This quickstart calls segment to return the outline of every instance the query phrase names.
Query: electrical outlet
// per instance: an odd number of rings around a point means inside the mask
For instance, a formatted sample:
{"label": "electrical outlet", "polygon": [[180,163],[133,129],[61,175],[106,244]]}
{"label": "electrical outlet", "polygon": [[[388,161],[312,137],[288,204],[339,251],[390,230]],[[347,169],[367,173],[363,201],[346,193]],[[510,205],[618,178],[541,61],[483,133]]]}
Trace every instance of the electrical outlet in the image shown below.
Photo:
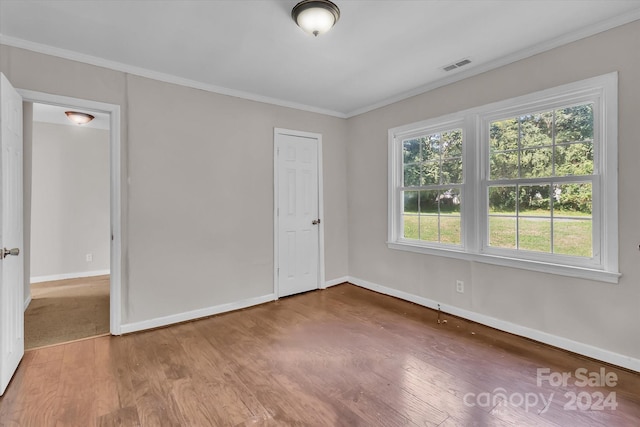
{"label": "electrical outlet", "polygon": [[456,280],[456,291],[459,293],[464,293],[464,282],[461,280]]}
{"label": "electrical outlet", "polygon": [[91,262],[93,261],[93,257],[91,253],[87,254],[86,255],[86,262]]}

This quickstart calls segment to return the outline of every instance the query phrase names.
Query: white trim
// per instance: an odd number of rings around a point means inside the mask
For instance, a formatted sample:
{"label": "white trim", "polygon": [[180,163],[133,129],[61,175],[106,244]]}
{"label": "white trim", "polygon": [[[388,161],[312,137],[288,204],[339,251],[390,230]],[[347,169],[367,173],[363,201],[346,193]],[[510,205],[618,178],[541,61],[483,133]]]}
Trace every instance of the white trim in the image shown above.
{"label": "white trim", "polygon": [[121,335],[121,329],[122,297],[121,293],[122,282],[122,221],[121,190],[122,186],[121,181],[121,162],[120,121],[121,119],[119,106],[113,105],[110,114],[110,208],[111,230],[110,267],[112,273],[110,279],[110,333],[113,335]]}
{"label": "white trim", "polygon": [[[389,129],[388,137],[388,248],[468,260],[617,284],[621,275],[618,270],[617,159],[617,71],[607,74],[488,104],[430,119]],[[487,244],[488,219],[485,215],[488,210],[485,194],[489,185],[496,182],[489,180],[487,169],[488,161],[488,123],[494,120],[519,114],[524,111],[534,111],[583,102],[594,102],[594,149],[600,150],[594,169],[594,175],[588,177],[593,184],[594,201],[593,222],[593,258],[584,258],[491,247]],[[402,188],[402,140],[447,128],[458,127],[464,122],[465,142],[463,146],[464,177],[463,194],[464,203],[461,212],[463,245],[458,246],[404,239],[401,224]],[[550,177],[543,180],[556,181],[582,180],[582,177]],[[598,190],[600,181],[607,186]]]}
{"label": "white trim", "polygon": [[26,311],[28,307],[32,300],[31,294],[29,294],[25,300],[24,305],[24,310]]}
{"label": "white trim", "polygon": [[631,370],[640,372],[640,359],[631,357],[555,335],[478,313],[445,304],[423,297],[353,277],[349,277],[349,282],[360,287],[408,301],[436,310],[440,307],[440,311],[456,316],[506,332],[510,333],[556,347]]}
{"label": "white trim", "polygon": [[317,140],[318,146],[318,215],[321,220],[318,228],[319,232],[318,246],[319,250],[318,271],[318,285],[317,290],[323,288],[325,281],[324,230],[324,209],[322,155],[322,135],[318,133],[314,133],[280,128],[274,128],[274,137],[273,141],[274,153],[274,209],[273,213],[274,223],[274,290],[275,299],[279,298],[279,271],[279,223],[278,219],[279,197],[279,188],[278,173],[279,169],[278,160],[278,135],[287,135]]}
{"label": "white trim", "polygon": [[462,250],[438,248],[432,248],[414,244],[408,241],[402,243],[392,242],[387,242],[387,246],[391,249],[444,257],[477,262],[514,268],[563,276],[590,280],[614,284],[618,284],[622,273],[604,271],[595,269],[557,264],[541,261],[525,259],[519,259],[483,253],[474,253],[466,252]]}
{"label": "white trim", "polygon": [[273,241],[274,245],[273,252],[274,265],[273,272],[273,289],[274,299],[278,300],[279,290],[279,213],[279,185],[278,174],[279,167],[277,134],[278,130],[274,128],[273,149],[274,150],[273,157],[273,162],[274,185],[273,189],[274,193],[273,212],[273,218],[274,224],[273,233]]}
{"label": "white trim", "polygon": [[93,277],[97,276],[110,275],[110,269],[101,270],[82,272],[60,274],[43,276],[39,276],[31,277],[30,282],[31,284],[38,283],[53,281],[80,278]]}
{"label": "white trim", "polygon": [[334,279],[324,282],[324,286],[320,289],[325,289],[334,286],[350,281],[348,276],[344,276],[339,278]]}
{"label": "white trim", "polygon": [[90,111],[94,111],[110,115],[110,208],[111,233],[112,237],[110,253],[110,334],[115,335],[120,335],[122,304],[121,294],[122,280],[122,232],[121,199],[122,195],[121,176],[121,149],[120,106],[118,105],[57,95],[22,89],[17,89],[24,101],[36,103],[50,104],[59,106],[79,108]]}
{"label": "white trim", "polygon": [[336,111],[247,92],[209,84],[131,65],[109,60],[47,45],[33,42],[18,38],[0,35],[0,43],[9,46],[70,60],[101,67],[134,75],[191,88],[202,90],[209,92],[268,104],[321,114],[341,118],[348,118],[343,112]]}
{"label": "white trim", "polygon": [[321,219],[320,224],[318,224],[319,230],[319,238],[318,242],[319,252],[319,284],[318,288],[322,288],[325,283],[325,258],[324,254],[325,244],[324,238],[325,230],[324,201],[323,192],[323,154],[322,135],[317,133],[318,149],[318,159],[317,163],[318,173],[318,218]]}
{"label": "white trim", "polygon": [[273,301],[277,299],[274,294],[269,294],[258,297],[255,297],[230,303],[199,309],[137,322],[122,324],[120,330],[121,334],[125,334],[155,328],[166,326],[182,322],[189,321],[214,315],[251,307]]}

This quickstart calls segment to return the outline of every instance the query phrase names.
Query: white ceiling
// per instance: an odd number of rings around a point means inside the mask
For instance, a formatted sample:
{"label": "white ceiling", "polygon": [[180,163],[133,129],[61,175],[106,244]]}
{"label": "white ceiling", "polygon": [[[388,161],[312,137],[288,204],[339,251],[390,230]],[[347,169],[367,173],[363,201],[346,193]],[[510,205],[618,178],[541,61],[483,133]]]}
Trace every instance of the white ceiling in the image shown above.
{"label": "white ceiling", "polygon": [[[431,1],[335,0],[341,11],[341,19],[330,32],[316,38],[305,33],[289,17],[296,0],[138,0],[0,0],[0,42],[216,92],[345,117],[351,116],[625,23],[640,19],[640,0],[447,0]],[[441,67],[469,58],[472,64],[446,73]]]}

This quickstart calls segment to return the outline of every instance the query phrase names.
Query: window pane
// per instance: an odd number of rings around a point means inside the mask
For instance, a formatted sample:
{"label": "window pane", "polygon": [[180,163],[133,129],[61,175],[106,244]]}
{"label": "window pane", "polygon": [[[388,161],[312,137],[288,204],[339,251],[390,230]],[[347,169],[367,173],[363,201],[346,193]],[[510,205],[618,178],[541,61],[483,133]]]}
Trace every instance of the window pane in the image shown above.
{"label": "window pane", "polygon": [[587,257],[592,257],[592,219],[581,219],[577,217],[575,218],[554,218],[553,225],[554,229],[553,238],[553,249],[554,253],[574,256]]}
{"label": "window pane", "polygon": [[548,177],[552,176],[552,152],[550,148],[546,148],[542,149],[532,149],[522,150],[520,155],[521,169],[521,177],[525,178],[534,177]]}
{"label": "window pane", "polygon": [[553,112],[545,112],[537,114],[527,115],[520,117],[520,148],[546,146],[552,146]]}
{"label": "window pane", "polygon": [[550,219],[541,217],[539,218],[526,218],[520,217],[518,220],[518,245],[519,249],[542,252],[551,252],[551,223]]}
{"label": "window pane", "polygon": [[440,134],[434,134],[421,138],[422,149],[422,161],[438,161],[440,158]]}
{"label": "window pane", "polygon": [[418,201],[419,203],[418,195],[418,191],[405,191],[403,195],[404,205],[404,213],[418,213]]}
{"label": "window pane", "polygon": [[421,165],[422,174],[421,185],[425,185],[440,184],[440,164],[437,160],[436,162],[428,162]]}
{"label": "window pane", "polygon": [[555,176],[582,175],[591,175],[593,172],[593,142],[580,143],[555,146]]}
{"label": "window pane", "polygon": [[555,185],[553,194],[554,202],[554,208],[556,216],[562,215],[563,213],[572,213],[576,215],[591,217],[592,211],[592,183],[571,183],[569,184]]}
{"label": "window pane", "polygon": [[403,221],[404,237],[410,239],[419,239],[419,225],[418,227],[419,219],[418,215],[419,197],[419,191],[405,191],[403,194],[404,210]]}
{"label": "window pane", "polygon": [[496,153],[492,153],[490,159],[490,179],[510,179],[518,177],[518,151],[510,151],[512,152]]}
{"label": "window pane", "polygon": [[593,140],[593,104],[582,105],[560,109],[555,111],[556,143]]}
{"label": "window pane", "polygon": [[512,249],[516,248],[516,216],[489,216],[489,245],[491,246]]}
{"label": "window pane", "polygon": [[550,217],[551,215],[549,195],[550,193],[550,185],[536,185],[532,186],[519,186],[519,196],[518,205],[519,215],[534,216]]}
{"label": "window pane", "polygon": [[406,164],[413,163],[417,163],[421,162],[420,147],[420,139],[411,139],[403,141],[403,163]]}
{"label": "window pane", "polygon": [[547,252],[551,252],[551,213],[549,197],[550,185],[537,185],[533,186],[519,186],[518,215],[518,248],[532,251]]}
{"label": "window pane", "polygon": [[491,151],[497,151],[514,149],[518,149],[518,137],[519,129],[517,120],[515,118],[491,123],[490,128],[490,145]]}
{"label": "window pane", "polygon": [[440,239],[441,243],[444,243],[460,245],[461,243],[461,220],[460,216],[456,216],[442,215],[440,218]]}
{"label": "window pane", "polygon": [[428,241],[433,242],[438,242],[438,215],[420,215],[420,240]]}
{"label": "window pane", "polygon": [[502,213],[515,214],[516,210],[516,186],[494,186],[489,188],[489,213]]}
{"label": "window pane", "polygon": [[462,147],[463,135],[461,129],[457,129],[449,132],[443,132],[441,140],[441,149],[443,158],[460,157],[462,156]]}
{"label": "window pane", "polygon": [[420,204],[420,213],[438,214],[438,202],[439,192],[436,190],[430,190],[428,191],[420,191],[419,198],[420,196],[419,206]]}
{"label": "window pane", "polygon": [[441,192],[436,190],[408,191],[403,191],[403,238],[450,244],[461,245],[461,225],[460,210],[461,202],[460,189],[456,188]]}
{"label": "window pane", "polygon": [[517,200],[516,185],[512,186],[494,186],[489,188],[489,245],[497,247],[513,249],[517,248],[516,241],[516,208]]}
{"label": "window pane", "polygon": [[408,215],[404,214],[403,217],[403,226],[404,232],[403,237],[407,239],[412,239],[419,240],[419,219],[418,215]]}
{"label": "window pane", "polygon": [[416,186],[420,186],[420,172],[421,166],[416,164],[408,164],[404,165],[403,176],[404,174],[403,184],[405,187]]}
{"label": "window pane", "polygon": [[462,183],[463,177],[463,169],[462,158],[452,160],[447,160],[442,162],[442,170],[441,172],[442,184],[457,183]]}
{"label": "window pane", "polygon": [[442,192],[438,195],[439,207],[439,213],[460,213],[461,200],[460,189],[451,189],[446,191]]}

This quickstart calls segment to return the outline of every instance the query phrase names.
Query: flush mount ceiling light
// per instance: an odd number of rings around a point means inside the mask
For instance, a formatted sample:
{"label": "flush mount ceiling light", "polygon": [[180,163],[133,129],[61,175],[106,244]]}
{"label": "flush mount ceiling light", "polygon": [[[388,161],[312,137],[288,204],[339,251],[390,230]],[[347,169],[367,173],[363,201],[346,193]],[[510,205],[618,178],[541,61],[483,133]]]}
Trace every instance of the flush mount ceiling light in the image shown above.
{"label": "flush mount ceiling light", "polygon": [[299,27],[308,33],[317,36],[330,30],[338,20],[340,16],[339,8],[333,2],[326,0],[303,0],[293,7],[291,15],[293,19]]}
{"label": "flush mount ceiling light", "polygon": [[66,111],[65,113],[69,119],[71,121],[76,124],[81,125],[86,124],[93,120],[94,116],[90,114],[80,112],[72,111]]}

